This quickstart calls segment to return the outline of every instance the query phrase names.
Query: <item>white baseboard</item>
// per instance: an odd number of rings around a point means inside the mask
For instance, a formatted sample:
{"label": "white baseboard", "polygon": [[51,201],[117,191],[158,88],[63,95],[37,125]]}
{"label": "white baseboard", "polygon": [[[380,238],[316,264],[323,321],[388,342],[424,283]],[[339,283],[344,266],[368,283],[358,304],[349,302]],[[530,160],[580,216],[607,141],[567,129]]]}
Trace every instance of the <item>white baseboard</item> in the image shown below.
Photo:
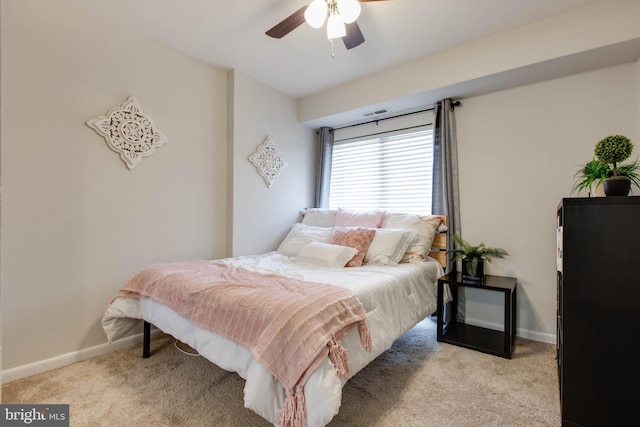
{"label": "white baseboard", "polygon": [[[520,328],[518,328],[516,332],[516,336],[536,341],[552,344],[556,344],[556,335],[550,334],[545,334],[538,332]],[[479,319],[475,319],[467,318],[464,322],[472,325],[501,331],[505,330],[502,324],[497,324]]]}
{"label": "white baseboard", "polygon": [[[108,353],[142,343],[143,339],[143,334],[138,334],[119,339],[110,344],[106,343],[65,354],[48,359],[28,364],[1,371],[1,383],[5,384],[20,379],[52,370]],[[162,330],[154,329],[151,332],[152,339],[162,334]]]}
{"label": "white baseboard", "polygon": [[518,329],[517,335],[534,341],[542,342],[550,344],[557,344],[557,336],[554,334],[542,333],[534,331]]}

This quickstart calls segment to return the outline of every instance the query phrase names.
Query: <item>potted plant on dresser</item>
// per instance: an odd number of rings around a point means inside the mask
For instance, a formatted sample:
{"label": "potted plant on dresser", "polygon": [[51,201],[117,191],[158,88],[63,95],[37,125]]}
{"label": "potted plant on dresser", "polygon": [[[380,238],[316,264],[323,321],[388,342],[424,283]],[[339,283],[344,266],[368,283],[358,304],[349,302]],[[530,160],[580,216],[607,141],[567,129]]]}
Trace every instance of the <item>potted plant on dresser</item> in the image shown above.
{"label": "potted plant on dresser", "polygon": [[[583,190],[587,191],[589,197],[593,196],[604,196],[602,182],[606,179],[610,169],[608,165],[598,159],[594,158],[577,171],[574,176],[574,185],[571,191],[571,193],[577,192],[578,194]],[[602,194],[598,194],[601,190]]]}
{"label": "potted plant on dresser", "polygon": [[[596,158],[602,162],[612,166],[612,175],[603,180],[604,191],[607,196],[625,196],[629,194],[631,181],[630,176],[626,176],[620,173],[620,163],[628,158],[631,154],[633,150],[633,144],[627,137],[620,135],[611,135],[603,139],[597,143],[594,151]],[[635,174],[635,178],[634,182],[637,186],[637,162],[634,162],[635,166],[632,170]]]}
{"label": "potted plant on dresser", "polygon": [[474,282],[482,282],[484,278],[484,261],[490,262],[493,258],[503,258],[509,254],[506,250],[499,248],[485,246],[483,242],[478,245],[473,245],[468,242],[457,235],[453,233],[453,237],[456,247],[448,252],[454,254],[452,261],[462,260],[462,275],[463,281]]}
{"label": "potted plant on dresser", "polygon": [[[578,194],[583,190],[587,191],[588,197],[597,196],[606,196],[603,183],[606,179],[614,176],[612,168],[607,164],[598,159],[594,158],[577,171],[574,176],[575,180],[571,193],[577,192]],[[631,183],[640,188],[640,178],[638,160],[634,160],[633,162],[617,165],[618,176],[628,177]]]}

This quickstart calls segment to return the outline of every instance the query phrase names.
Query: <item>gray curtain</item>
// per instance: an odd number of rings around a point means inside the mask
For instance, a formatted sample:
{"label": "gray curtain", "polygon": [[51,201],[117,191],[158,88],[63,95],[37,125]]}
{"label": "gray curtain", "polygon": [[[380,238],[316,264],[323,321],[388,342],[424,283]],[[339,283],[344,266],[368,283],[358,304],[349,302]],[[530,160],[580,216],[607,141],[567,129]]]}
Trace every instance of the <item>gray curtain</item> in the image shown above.
{"label": "gray curtain", "polygon": [[328,208],[329,204],[330,184],[332,159],[332,155],[334,142],[334,135],[333,128],[327,127],[321,127],[318,132],[319,137],[318,144],[319,149],[318,154],[316,192],[315,207],[320,208]]}
{"label": "gray curtain", "polygon": [[[447,215],[448,232],[447,237],[447,245],[450,249],[454,247],[453,234],[461,235],[459,192],[458,183],[458,163],[454,107],[454,103],[449,99],[445,99],[436,103],[434,109],[434,156],[433,175],[432,214]],[[447,259],[447,273],[456,268],[451,259],[453,254],[448,254]]]}

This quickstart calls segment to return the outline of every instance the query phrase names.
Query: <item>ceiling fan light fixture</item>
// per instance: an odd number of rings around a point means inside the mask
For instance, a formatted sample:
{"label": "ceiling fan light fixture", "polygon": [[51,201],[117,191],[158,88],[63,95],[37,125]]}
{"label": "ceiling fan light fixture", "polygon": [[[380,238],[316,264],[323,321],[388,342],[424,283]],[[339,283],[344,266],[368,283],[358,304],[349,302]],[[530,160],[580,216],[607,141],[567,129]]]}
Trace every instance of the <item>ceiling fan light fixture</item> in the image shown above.
{"label": "ceiling fan light fixture", "polygon": [[273,27],[266,31],[266,35],[278,39],[282,38],[301,25],[306,22],[313,28],[320,29],[327,20],[327,37],[332,47],[331,57],[334,58],[333,47],[335,39],[342,39],[346,49],[352,49],[362,44],[365,40],[363,35],[356,21],[359,17],[361,10],[360,2],[374,2],[386,0],[308,0],[309,4],[299,7],[296,11]]}
{"label": "ceiling fan light fixture", "polygon": [[345,22],[341,15],[330,15],[327,22],[327,36],[330,41],[334,39],[339,38],[346,36],[346,31]]}
{"label": "ceiling fan light fixture", "polygon": [[304,14],[305,21],[313,28],[318,29],[322,27],[327,16],[328,8],[327,3],[323,0],[313,0],[309,5],[305,11]]}
{"label": "ceiling fan light fixture", "polygon": [[339,13],[342,17],[344,21],[344,23],[349,24],[355,22],[359,16],[361,11],[361,6],[358,0],[337,0],[337,6]]}

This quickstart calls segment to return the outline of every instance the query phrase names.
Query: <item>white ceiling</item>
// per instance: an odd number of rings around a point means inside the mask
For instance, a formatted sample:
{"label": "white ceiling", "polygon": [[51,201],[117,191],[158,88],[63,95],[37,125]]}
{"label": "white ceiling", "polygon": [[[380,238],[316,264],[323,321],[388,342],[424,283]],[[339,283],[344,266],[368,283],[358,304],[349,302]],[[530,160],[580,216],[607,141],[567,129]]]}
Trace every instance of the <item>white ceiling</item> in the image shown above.
{"label": "white ceiling", "polygon": [[392,0],[363,3],[361,17],[357,20],[366,40],[362,45],[347,51],[341,42],[335,43],[335,59],[331,59],[331,46],[326,40],[325,29],[315,30],[304,24],[283,38],[274,39],[264,34],[267,30],[312,0],[72,0],[76,5],[118,25],[135,29],[162,43],[212,65],[225,69],[235,69],[291,96],[300,98],[439,52],[459,46],[601,0]]}

